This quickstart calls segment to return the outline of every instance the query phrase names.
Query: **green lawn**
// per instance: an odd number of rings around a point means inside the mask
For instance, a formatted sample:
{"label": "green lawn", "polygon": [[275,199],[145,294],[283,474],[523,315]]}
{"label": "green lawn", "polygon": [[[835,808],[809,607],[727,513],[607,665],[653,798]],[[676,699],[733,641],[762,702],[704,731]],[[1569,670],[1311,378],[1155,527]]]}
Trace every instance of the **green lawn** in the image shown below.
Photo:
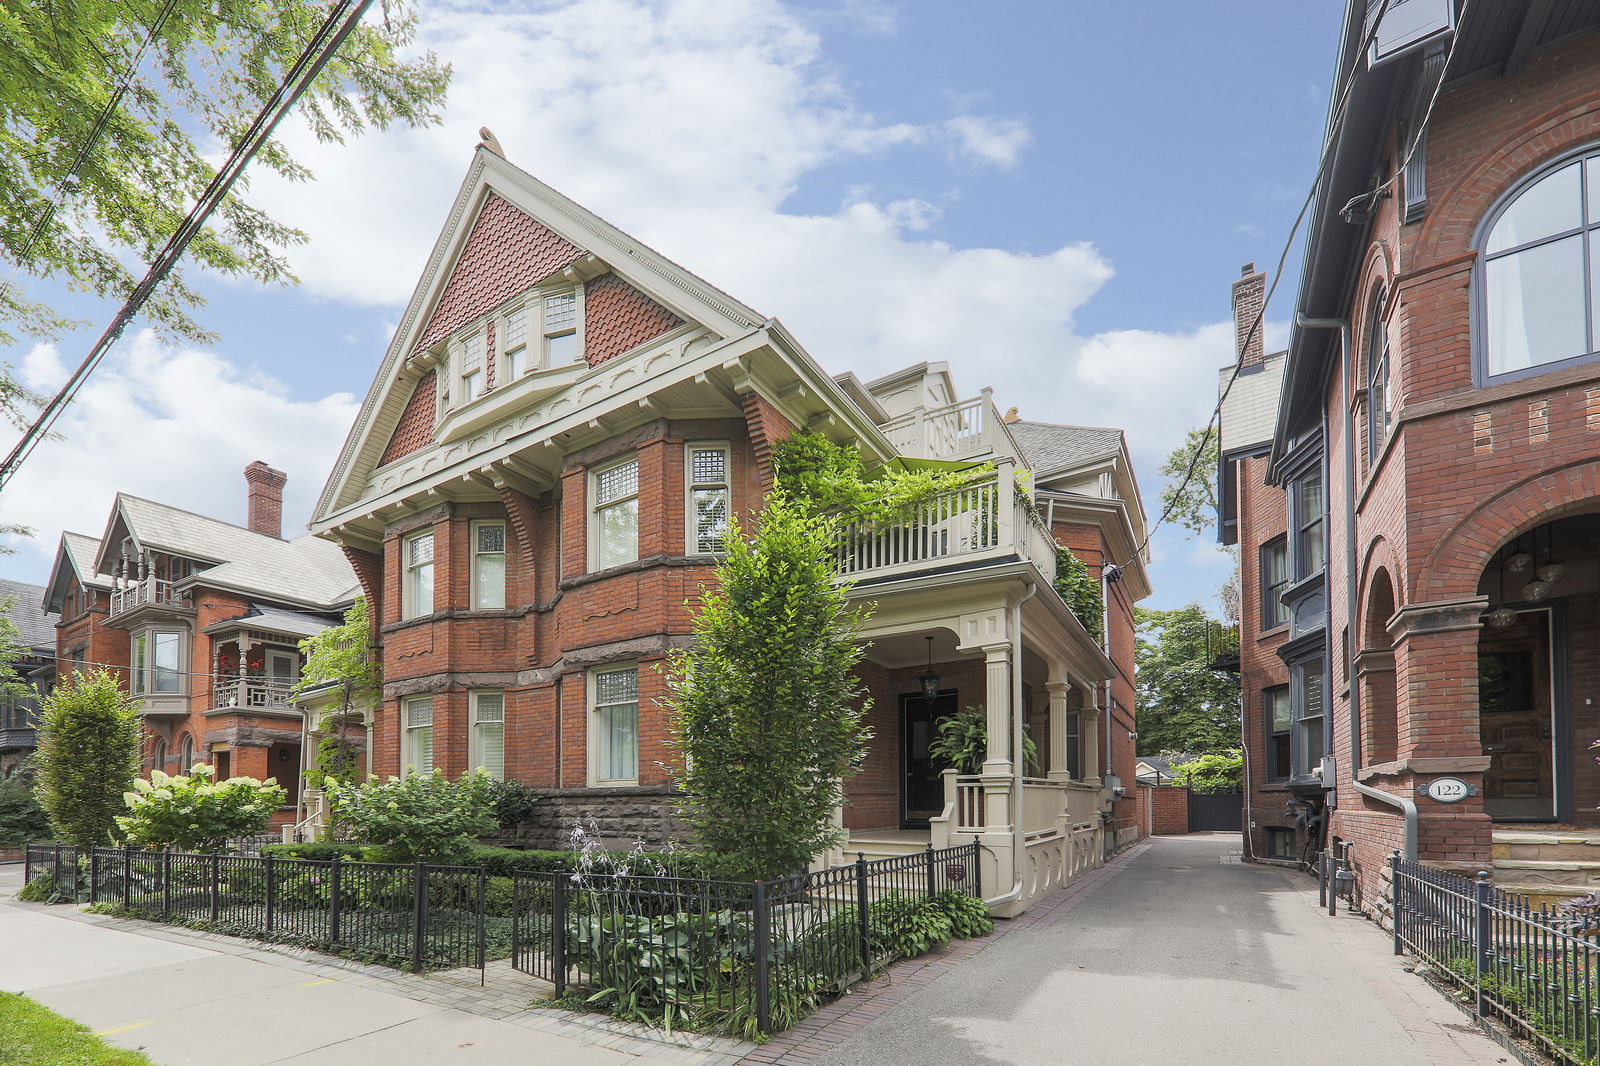
{"label": "green lawn", "polygon": [[21,995],[0,992],[0,1066],[156,1066],[145,1054],[112,1047],[81,1025],[57,1014]]}

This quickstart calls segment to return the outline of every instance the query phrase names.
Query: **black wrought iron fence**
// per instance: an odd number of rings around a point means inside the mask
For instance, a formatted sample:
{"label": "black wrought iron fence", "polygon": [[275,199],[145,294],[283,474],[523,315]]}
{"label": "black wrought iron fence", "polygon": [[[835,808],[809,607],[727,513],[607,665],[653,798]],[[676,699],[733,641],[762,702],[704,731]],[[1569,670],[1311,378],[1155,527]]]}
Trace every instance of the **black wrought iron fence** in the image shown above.
{"label": "black wrought iron fence", "polygon": [[981,899],[977,843],[821,869],[782,880],[750,883],[632,874],[626,876],[523,872],[513,878],[512,962],[515,969],[550,980],[561,997],[572,987],[619,1013],[713,1022],[721,1027],[769,1032],[790,1026],[813,1007],[903,954],[918,935],[921,900],[947,893]]}
{"label": "black wrought iron fence", "polygon": [[60,900],[114,905],[130,916],[146,920],[198,926],[232,935],[302,944],[414,970],[485,966],[489,878],[482,868],[250,856],[102,848],[88,849],[31,845],[27,853],[27,878],[50,878]]}
{"label": "black wrought iron fence", "polygon": [[1501,1021],[1517,1035],[1536,1044],[1558,1062],[1583,1065],[1600,1063],[1600,919],[1580,909],[1566,910],[1529,902],[1527,897],[1495,889],[1485,872],[1472,879],[1399,859],[1398,853],[1391,859],[1395,954],[1410,950],[1431,964],[1434,971],[1472,997],[1477,1014]]}
{"label": "black wrought iron fence", "polygon": [[24,875],[27,894],[43,900],[80,903],[80,896],[86,896],[86,888],[79,870],[79,849],[70,846],[49,844],[27,844],[24,853]]}

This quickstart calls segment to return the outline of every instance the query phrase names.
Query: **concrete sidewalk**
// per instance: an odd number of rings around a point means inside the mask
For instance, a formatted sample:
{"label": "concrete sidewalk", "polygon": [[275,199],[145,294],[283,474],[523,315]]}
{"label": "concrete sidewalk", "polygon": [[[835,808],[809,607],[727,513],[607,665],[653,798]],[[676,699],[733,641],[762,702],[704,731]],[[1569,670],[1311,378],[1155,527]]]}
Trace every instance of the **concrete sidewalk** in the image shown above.
{"label": "concrete sidewalk", "polygon": [[641,1026],[529,1006],[535,986],[501,964],[490,988],[478,988],[478,973],[418,976],[171,927],[88,915],[68,906],[45,907],[11,901],[23,878],[20,866],[0,866],[0,989],[23,993],[86,1025],[119,1046],[142,1049],[161,1066],[404,1066],[416,1063],[470,1063],[474,1066],[524,1066],[541,1063],[581,1066],[727,1066],[753,1047],[745,1042],[685,1035],[677,1045]]}
{"label": "concrete sidewalk", "polygon": [[814,1031],[806,1043],[780,1050],[781,1038],[746,1061],[851,1066],[953,1064],[1263,1066],[1279,1063],[1379,1062],[1387,1066],[1484,1066],[1512,1061],[1510,1054],[1476,1030],[1469,1019],[1391,954],[1389,937],[1360,916],[1319,912],[1314,882],[1278,868],[1240,864],[1238,835],[1156,838],[1117,860],[1088,891],[1057,893],[975,953],[875,1014]]}

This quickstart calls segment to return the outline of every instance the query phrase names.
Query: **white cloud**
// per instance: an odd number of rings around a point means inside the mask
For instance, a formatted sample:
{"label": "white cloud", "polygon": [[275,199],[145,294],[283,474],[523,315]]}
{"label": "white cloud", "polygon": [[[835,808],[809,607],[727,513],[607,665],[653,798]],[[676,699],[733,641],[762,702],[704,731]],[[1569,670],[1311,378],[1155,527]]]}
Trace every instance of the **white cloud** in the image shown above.
{"label": "white cloud", "polygon": [[[44,581],[42,560],[52,559],[60,531],[68,529],[97,536],[102,532],[115,492],[122,491],[242,524],[244,517],[244,467],[257,458],[285,471],[284,532],[291,537],[299,535],[357,410],[356,398],[342,392],[311,401],[293,399],[282,383],[256,370],[241,372],[217,352],[167,347],[145,330],[115,347],[57,424],[61,439],[43,442],[9,484],[0,503],[0,520],[35,527],[38,537],[10,541],[28,563],[29,580]],[[37,345],[27,355],[20,371],[29,387],[55,389],[67,372],[53,346]]]}
{"label": "white cloud", "polygon": [[945,129],[954,137],[956,145],[961,153],[977,161],[1007,169],[1016,165],[1024,148],[1031,142],[1031,133],[1026,124],[1018,119],[990,116],[961,115],[945,121]]}

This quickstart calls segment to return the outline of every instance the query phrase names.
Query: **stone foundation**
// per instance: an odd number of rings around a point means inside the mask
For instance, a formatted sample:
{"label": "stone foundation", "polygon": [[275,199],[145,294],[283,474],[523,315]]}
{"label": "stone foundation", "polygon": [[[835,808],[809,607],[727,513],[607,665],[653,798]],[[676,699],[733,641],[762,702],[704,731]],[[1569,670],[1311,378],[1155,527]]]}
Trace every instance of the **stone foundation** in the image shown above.
{"label": "stone foundation", "polygon": [[519,825],[514,836],[505,842],[509,845],[537,849],[565,850],[571,847],[570,837],[574,826],[582,826],[587,834],[597,831],[606,848],[627,849],[636,841],[656,846],[670,840],[683,841],[688,832],[675,816],[675,809],[681,794],[674,786],[646,786],[639,787],[579,788],[546,791],[533,817]]}

